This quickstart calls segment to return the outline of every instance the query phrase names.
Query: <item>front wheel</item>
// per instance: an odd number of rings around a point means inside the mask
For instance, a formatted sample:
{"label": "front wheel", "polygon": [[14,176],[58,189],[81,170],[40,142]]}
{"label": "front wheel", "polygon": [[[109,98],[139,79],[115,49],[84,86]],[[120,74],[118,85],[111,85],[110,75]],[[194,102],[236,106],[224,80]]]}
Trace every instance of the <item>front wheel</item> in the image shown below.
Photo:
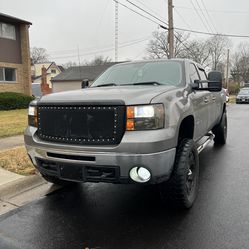
{"label": "front wheel", "polygon": [[175,161],[174,168],[171,176],[169,181],[161,184],[161,192],[162,196],[167,198],[174,202],[178,207],[183,208],[190,208],[193,204],[198,192],[199,167],[199,159],[198,154],[195,143],[192,139],[183,139],[178,146]]}

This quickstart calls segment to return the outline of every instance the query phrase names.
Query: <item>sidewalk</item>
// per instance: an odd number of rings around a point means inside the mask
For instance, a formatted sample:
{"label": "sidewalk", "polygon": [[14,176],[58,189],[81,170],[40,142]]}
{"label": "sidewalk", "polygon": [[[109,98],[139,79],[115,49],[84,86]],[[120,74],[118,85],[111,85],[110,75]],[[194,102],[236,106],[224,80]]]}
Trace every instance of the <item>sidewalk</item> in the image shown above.
{"label": "sidewalk", "polygon": [[1,168],[0,166],[0,188],[3,185],[16,180],[22,178],[26,177],[18,174],[16,174]]}
{"label": "sidewalk", "polygon": [[24,139],[23,135],[19,135],[17,136],[13,136],[4,138],[0,138],[0,150],[4,150],[9,149],[20,146],[24,145]]}
{"label": "sidewalk", "polygon": [[[23,135],[18,135],[20,136],[15,136],[3,138],[0,139],[0,151],[9,149],[24,145]],[[19,179],[24,178],[24,176],[17,174],[11,172],[4,169],[0,167],[0,187],[8,183],[15,181]]]}

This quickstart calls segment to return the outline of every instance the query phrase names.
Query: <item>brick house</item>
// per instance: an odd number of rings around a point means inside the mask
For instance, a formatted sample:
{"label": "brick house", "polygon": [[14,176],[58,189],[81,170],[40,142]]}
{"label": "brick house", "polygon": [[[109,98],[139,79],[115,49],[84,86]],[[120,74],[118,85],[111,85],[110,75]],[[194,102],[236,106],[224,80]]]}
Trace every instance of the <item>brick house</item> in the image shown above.
{"label": "brick house", "polygon": [[31,78],[30,57],[29,34],[29,28],[31,24],[30,22],[23,20],[1,13],[0,14],[0,92],[5,92],[9,91],[14,92],[21,92],[30,96],[31,92]]}

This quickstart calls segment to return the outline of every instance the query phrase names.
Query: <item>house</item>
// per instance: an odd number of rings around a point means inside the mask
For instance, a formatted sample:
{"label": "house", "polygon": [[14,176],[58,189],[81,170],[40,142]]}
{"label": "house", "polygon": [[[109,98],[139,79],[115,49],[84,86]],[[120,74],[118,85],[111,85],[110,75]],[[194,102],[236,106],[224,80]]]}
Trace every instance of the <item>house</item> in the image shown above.
{"label": "house", "polygon": [[63,72],[55,77],[51,80],[52,84],[52,92],[58,92],[72,90],[81,89],[81,84],[84,79],[88,79],[90,83],[94,81],[98,76],[108,68],[113,65],[117,64],[119,62],[110,62],[102,65],[90,66],[83,66],[71,67],[67,69]]}
{"label": "house", "polygon": [[0,13],[0,92],[21,92],[30,96],[31,92],[31,81],[30,58],[29,33],[29,28],[32,24],[29,22],[15,17]]}
{"label": "house", "polygon": [[32,83],[40,83],[41,85],[42,79],[42,68],[44,67],[46,70],[47,84],[48,84],[50,88],[52,88],[51,79],[59,74],[64,71],[63,67],[61,66],[56,65],[56,63],[54,62],[48,62],[44,63],[40,63],[31,65],[31,71],[32,79]]}

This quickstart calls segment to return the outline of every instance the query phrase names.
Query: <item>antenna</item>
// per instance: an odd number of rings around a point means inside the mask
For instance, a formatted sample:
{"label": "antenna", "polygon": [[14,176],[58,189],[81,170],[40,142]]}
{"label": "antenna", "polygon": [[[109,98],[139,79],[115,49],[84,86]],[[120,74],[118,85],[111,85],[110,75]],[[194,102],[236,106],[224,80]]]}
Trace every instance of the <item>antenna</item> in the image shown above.
{"label": "antenna", "polygon": [[115,62],[119,61],[118,60],[118,3],[119,5],[118,1],[115,1]]}
{"label": "antenna", "polygon": [[79,69],[80,79],[80,81],[82,77],[81,72],[81,67],[80,56],[79,49],[79,45],[77,45],[77,49],[78,57]]}

